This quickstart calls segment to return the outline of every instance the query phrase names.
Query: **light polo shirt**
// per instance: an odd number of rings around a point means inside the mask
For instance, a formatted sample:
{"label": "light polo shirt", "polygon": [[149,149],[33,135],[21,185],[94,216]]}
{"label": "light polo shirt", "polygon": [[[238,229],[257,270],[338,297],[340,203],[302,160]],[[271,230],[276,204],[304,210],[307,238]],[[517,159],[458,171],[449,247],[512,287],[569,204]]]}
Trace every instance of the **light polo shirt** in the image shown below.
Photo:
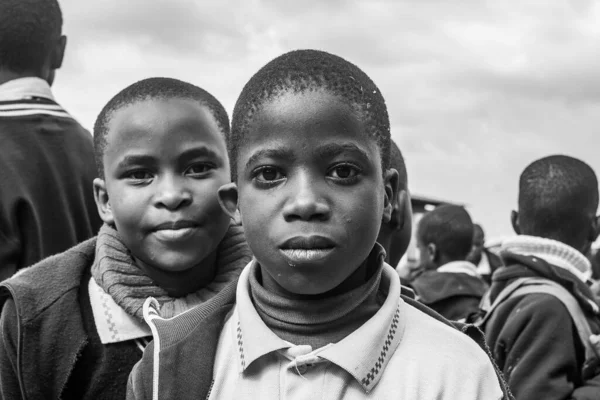
{"label": "light polo shirt", "polygon": [[141,321],[130,315],[121,307],[115,302],[113,298],[100,287],[92,277],[88,283],[89,295],[94,321],[100,340],[102,344],[118,343],[130,340],[134,340],[142,352],[152,335],[151,330],[145,322]]}
{"label": "light polo shirt", "polygon": [[307,345],[289,343],[276,336],[262,321],[251,301],[249,283],[250,264],[243,270],[237,288],[236,305],[228,316],[218,342],[213,375],[214,380],[209,400],[246,399],[328,399],[363,399],[460,400],[479,399],[494,400],[502,398],[502,392],[494,368],[484,351],[466,335],[432,318],[404,302],[400,297],[400,281],[393,268],[385,263],[380,289],[388,293],[384,303],[376,314],[358,329],[337,343],[314,349]]}

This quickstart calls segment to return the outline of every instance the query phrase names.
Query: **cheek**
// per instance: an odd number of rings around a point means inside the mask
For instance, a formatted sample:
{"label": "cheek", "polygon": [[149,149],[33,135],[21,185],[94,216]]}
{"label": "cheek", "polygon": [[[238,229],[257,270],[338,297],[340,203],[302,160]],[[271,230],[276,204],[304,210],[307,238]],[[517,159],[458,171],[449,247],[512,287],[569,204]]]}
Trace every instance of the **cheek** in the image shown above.
{"label": "cheek", "polygon": [[368,236],[377,236],[380,228],[383,212],[383,200],[376,189],[365,189],[344,198],[344,206],[343,221],[348,231],[352,233],[359,233],[358,237],[362,240],[366,240]]}

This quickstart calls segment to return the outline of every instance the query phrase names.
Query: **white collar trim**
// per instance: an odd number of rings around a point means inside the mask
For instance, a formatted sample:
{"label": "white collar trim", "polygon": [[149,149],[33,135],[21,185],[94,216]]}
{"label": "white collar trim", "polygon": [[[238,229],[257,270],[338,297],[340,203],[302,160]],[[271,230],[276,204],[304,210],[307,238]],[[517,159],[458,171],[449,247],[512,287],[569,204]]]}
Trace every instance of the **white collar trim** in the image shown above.
{"label": "white collar trim", "polygon": [[437,272],[456,273],[462,273],[467,274],[471,276],[479,276],[477,272],[477,267],[473,263],[466,261],[454,261],[445,264],[437,268]]}
{"label": "white collar trim", "polygon": [[116,343],[152,336],[151,330],[145,322],[141,321],[130,315],[115,302],[112,297],[101,288],[92,277],[89,282],[89,295],[92,308],[95,325],[102,344]]}
{"label": "white collar trim", "polygon": [[11,80],[0,85],[0,101],[8,101],[30,99],[36,97],[44,98],[55,101],[49,83],[42,79],[37,77],[25,77]]}

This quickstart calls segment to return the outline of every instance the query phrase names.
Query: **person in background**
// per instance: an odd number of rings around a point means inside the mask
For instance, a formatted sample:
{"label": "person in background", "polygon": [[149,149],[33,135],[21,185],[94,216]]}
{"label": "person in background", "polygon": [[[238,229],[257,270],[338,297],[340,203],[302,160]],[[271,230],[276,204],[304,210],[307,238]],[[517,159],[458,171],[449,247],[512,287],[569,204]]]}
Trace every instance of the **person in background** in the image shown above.
{"label": "person in background", "polygon": [[454,205],[442,205],[424,215],[419,222],[417,230],[417,247],[419,251],[421,267],[424,271],[414,279],[411,284],[417,295],[417,299],[450,320],[464,320],[478,312],[480,301],[489,286],[478,276],[475,265],[466,259],[472,247],[473,231],[473,223],[468,213],[463,207]]}
{"label": "person in background", "polygon": [[[600,334],[599,307],[588,284],[593,271],[586,255],[599,233],[599,219],[596,215],[599,199],[597,176],[590,166],[580,160],[564,155],[553,155],[536,160],[525,168],[519,179],[518,210],[512,212],[511,221],[517,236],[504,241],[500,254],[505,265],[496,271],[490,290],[490,302],[494,302],[501,293],[519,279],[534,278],[559,286],[583,312],[593,334]],[[600,374],[586,376],[582,373],[586,358],[585,349],[570,313],[559,298],[550,293],[517,293],[500,303],[483,326],[490,347],[498,365],[502,369],[514,395],[517,400],[541,399],[552,400],[587,400],[598,399],[600,395]]]}
{"label": "person in background", "polygon": [[500,257],[488,250],[485,246],[485,234],[483,228],[478,224],[474,224],[473,246],[471,251],[467,257],[467,260],[477,266],[477,272],[488,285],[491,283],[491,278],[495,270],[503,265]]}
{"label": "person in background", "polygon": [[140,358],[151,333],[143,318],[143,304],[148,296],[156,297],[164,314],[173,317],[211,299],[225,287],[236,280],[241,270],[251,259],[242,227],[232,221],[219,205],[217,189],[231,180],[226,140],[230,130],[228,116],[221,103],[209,93],[189,83],[167,78],[150,78],[132,84],[114,96],[99,113],[94,129],[95,157],[99,173],[93,185],[98,211],[104,223],[96,237],[23,271],[0,285],[0,335],[0,399],[125,399],[127,378],[133,366]]}
{"label": "person in background", "polygon": [[92,184],[95,175],[92,136],[57,103],[51,90],[56,71],[62,65],[66,44],[66,36],[62,35],[62,14],[57,0],[1,0],[0,5],[0,263],[0,281],[9,277],[19,270],[53,254],[59,253],[95,235],[101,224],[94,202]]}
{"label": "person in background", "polygon": [[396,143],[392,140],[390,143],[390,167],[398,171],[399,176],[398,191],[398,195],[394,197],[394,203],[392,207],[390,220],[382,222],[377,242],[381,244],[386,252],[386,262],[390,265],[395,268],[406,250],[410,242],[412,233],[412,211],[410,199],[410,194],[408,190],[408,180],[406,168],[403,156]]}

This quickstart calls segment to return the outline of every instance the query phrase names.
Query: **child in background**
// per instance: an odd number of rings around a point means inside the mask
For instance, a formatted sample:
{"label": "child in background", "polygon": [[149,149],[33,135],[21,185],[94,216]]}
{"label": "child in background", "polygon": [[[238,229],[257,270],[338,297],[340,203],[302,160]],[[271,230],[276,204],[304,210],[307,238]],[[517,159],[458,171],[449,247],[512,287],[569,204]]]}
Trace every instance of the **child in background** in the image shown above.
{"label": "child in background", "polygon": [[471,251],[467,257],[467,261],[472,262],[477,268],[477,272],[488,285],[491,284],[491,278],[496,269],[502,266],[502,262],[499,256],[498,256],[485,247],[485,233],[480,224],[473,224],[474,229],[473,244]]}
{"label": "child in background", "polygon": [[100,177],[93,181],[97,206],[104,224],[97,237],[26,270],[2,284],[4,305],[0,322],[3,341],[0,346],[0,399],[118,399],[125,398],[127,376],[139,358],[152,333],[142,318],[143,303],[148,296],[156,297],[165,316],[176,316],[210,299],[237,277],[250,258],[241,226],[233,224],[218,204],[217,189],[231,180],[226,144],[229,127],[228,116],[220,103],[209,93],[191,84],[168,78],[151,78],[133,84],[116,95],[104,108],[97,119],[94,130],[95,154]]}
{"label": "child in background", "polygon": [[468,213],[463,207],[452,205],[442,205],[424,215],[420,221],[417,230],[417,246],[423,271],[411,284],[417,295],[417,299],[441,314],[447,319],[463,321],[469,316],[478,313],[481,299],[488,288],[486,283],[478,275],[475,265],[465,260],[472,248],[473,230],[473,223]]}
{"label": "child in background", "polygon": [[[585,255],[597,237],[600,227],[596,214],[599,200],[597,177],[591,167],[578,159],[561,155],[553,155],[534,161],[522,172],[519,182],[518,211],[512,212],[512,225],[518,236],[504,241],[500,253],[505,266],[495,271],[490,291],[490,301],[494,302],[501,292],[519,279],[534,278],[556,284],[583,312],[594,335],[600,332],[599,308],[587,283],[592,274],[590,262]],[[585,349],[569,311],[555,295],[544,293],[531,293],[512,296],[499,304],[484,325],[490,347],[517,400],[535,399],[560,400],[568,399],[591,400],[600,398],[600,367],[595,372],[587,368],[584,374]]]}
{"label": "child in background", "polygon": [[218,190],[223,207],[232,217],[239,212],[255,259],[242,272],[236,287],[226,288],[210,302],[172,319],[161,318],[150,300],[146,306],[147,321],[153,326],[154,339],[131,374],[128,392],[129,399],[271,399],[275,398],[378,399],[502,399],[504,391],[487,354],[464,334],[402,300],[398,275],[384,260],[384,251],[376,241],[382,222],[389,222],[398,189],[398,172],[389,168],[390,129],[386,105],[379,89],[361,69],[341,58],[322,51],[300,50],[281,55],[259,70],[245,86],[235,106],[230,149],[234,182]]}

